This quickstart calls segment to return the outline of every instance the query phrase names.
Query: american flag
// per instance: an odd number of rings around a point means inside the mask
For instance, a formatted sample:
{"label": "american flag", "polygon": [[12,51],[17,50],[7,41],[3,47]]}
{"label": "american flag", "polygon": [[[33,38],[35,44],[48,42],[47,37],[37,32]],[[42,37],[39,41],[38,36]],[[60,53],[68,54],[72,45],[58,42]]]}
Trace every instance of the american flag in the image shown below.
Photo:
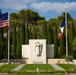
{"label": "american flag", "polygon": [[8,22],[9,24],[8,17],[8,13],[8,12],[1,15],[0,16],[0,28],[4,28],[8,27]]}

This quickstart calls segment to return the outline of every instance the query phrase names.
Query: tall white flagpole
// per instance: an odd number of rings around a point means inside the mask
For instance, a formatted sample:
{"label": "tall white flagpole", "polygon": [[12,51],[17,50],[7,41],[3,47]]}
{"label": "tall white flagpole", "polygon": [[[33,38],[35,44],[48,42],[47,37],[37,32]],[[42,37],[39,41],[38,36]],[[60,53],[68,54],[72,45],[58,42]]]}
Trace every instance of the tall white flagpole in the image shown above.
{"label": "tall white flagpole", "polygon": [[9,11],[8,14],[8,64],[9,62],[9,57],[10,45],[10,27],[9,18],[10,20]]}
{"label": "tall white flagpole", "polygon": [[68,55],[68,45],[67,34],[67,12],[65,12],[65,17],[66,29],[66,58]]}

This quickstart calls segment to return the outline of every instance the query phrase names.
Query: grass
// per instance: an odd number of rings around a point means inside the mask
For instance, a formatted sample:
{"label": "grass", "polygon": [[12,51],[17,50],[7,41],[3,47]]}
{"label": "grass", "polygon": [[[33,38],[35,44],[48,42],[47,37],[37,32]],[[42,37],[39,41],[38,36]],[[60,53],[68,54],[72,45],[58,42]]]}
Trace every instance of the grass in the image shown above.
{"label": "grass", "polygon": [[68,75],[64,73],[53,74],[55,73],[51,74],[9,74],[12,75]]}
{"label": "grass", "polygon": [[54,71],[54,69],[51,65],[47,64],[28,64],[24,66],[21,70],[21,71],[30,70],[37,70],[37,68],[40,70],[49,70]]}
{"label": "grass", "polygon": [[70,71],[75,69],[76,67],[75,65],[71,64],[58,64],[59,66],[63,68],[67,71]]}
{"label": "grass", "polygon": [[17,64],[5,64],[1,66],[0,67],[0,71],[6,71],[4,70],[10,71],[17,66],[19,65]]}

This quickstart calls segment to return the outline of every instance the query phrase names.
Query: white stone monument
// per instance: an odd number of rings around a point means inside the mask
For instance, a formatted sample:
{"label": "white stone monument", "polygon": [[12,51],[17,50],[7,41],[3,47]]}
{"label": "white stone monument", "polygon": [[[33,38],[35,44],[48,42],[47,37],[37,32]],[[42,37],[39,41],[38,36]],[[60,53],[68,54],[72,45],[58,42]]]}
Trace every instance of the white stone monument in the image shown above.
{"label": "white stone monument", "polygon": [[29,63],[34,63],[34,64],[38,63],[42,63],[45,64],[46,62],[46,40],[29,40],[29,45],[30,45],[29,49],[30,47],[29,56]]}
{"label": "white stone monument", "polygon": [[47,58],[54,58],[54,46],[50,45],[46,45],[46,39],[30,39],[29,41],[29,45],[22,45],[22,57],[24,58],[28,58],[28,64],[46,64],[47,62],[46,63]]}

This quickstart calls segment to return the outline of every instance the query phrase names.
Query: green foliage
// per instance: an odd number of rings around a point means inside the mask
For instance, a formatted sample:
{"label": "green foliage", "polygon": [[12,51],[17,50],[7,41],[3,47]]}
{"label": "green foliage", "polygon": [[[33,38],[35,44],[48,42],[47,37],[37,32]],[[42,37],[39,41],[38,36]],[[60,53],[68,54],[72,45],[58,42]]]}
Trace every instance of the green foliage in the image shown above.
{"label": "green foliage", "polygon": [[47,44],[52,44],[52,32],[53,30],[50,24],[47,26]]}
{"label": "green foliage", "polygon": [[57,37],[57,25],[55,23],[54,32],[54,57],[57,58],[58,54],[58,45],[57,40],[58,42]]}
{"label": "green foliage", "polygon": [[42,27],[42,39],[47,39],[47,27],[45,23]]}
{"label": "green foliage", "polygon": [[25,35],[26,39],[25,40],[26,42],[24,43],[29,44],[29,40],[30,36],[28,26],[28,25],[27,23],[25,30],[26,34]]}
{"label": "green foliage", "polygon": [[74,58],[76,58],[76,36],[73,41],[73,47],[74,53],[73,51],[74,56],[73,54]]}
{"label": "green foliage", "polygon": [[20,25],[18,25],[17,37],[16,41],[17,39],[16,51],[16,58],[21,58],[21,50],[20,37]]}
{"label": "green foliage", "polygon": [[75,36],[75,32],[73,20],[70,25],[70,43],[71,51],[70,56],[71,54],[74,58],[74,52],[73,45],[73,41]]}
{"label": "green foliage", "polygon": [[68,63],[69,61],[72,62],[73,58],[72,56],[68,56],[66,57],[65,58],[65,59]]}
{"label": "green foliage", "polygon": [[7,59],[2,59],[2,62],[7,62]]}
{"label": "green foliage", "polygon": [[60,54],[60,59],[64,54],[65,56],[65,52],[64,43],[64,38],[60,40],[60,52],[59,50]]}
{"label": "green foliage", "polygon": [[11,51],[12,58],[15,58],[16,56],[16,27],[14,23],[13,27],[12,38],[12,53]]}

